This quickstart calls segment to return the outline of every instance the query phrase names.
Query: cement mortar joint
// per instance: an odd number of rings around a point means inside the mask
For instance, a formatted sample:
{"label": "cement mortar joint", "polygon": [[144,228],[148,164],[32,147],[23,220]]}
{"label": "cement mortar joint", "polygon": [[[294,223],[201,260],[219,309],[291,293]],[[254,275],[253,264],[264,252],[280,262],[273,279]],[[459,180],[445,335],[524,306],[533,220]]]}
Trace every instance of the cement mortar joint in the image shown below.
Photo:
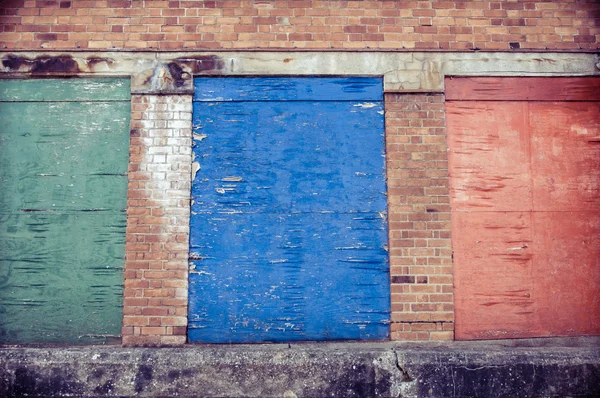
{"label": "cement mortar joint", "polygon": [[109,52],[79,52],[49,53],[33,52],[0,52],[0,78],[71,77],[131,77],[131,94],[162,95],[193,94],[193,77],[210,76],[383,76],[385,91],[402,93],[421,92],[443,92],[445,76],[600,76],[598,54],[586,53],[558,53],[447,52],[284,52],[175,52],[171,53]]}

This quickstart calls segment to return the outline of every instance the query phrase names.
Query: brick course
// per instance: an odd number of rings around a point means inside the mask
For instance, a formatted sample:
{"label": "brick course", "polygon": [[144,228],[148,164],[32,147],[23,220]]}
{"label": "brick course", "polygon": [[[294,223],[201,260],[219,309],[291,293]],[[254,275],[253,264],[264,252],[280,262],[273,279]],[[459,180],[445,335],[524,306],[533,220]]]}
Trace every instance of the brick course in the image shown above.
{"label": "brick course", "polygon": [[191,177],[191,145],[192,95],[133,95],[132,100],[132,110],[126,243],[123,338],[123,345],[167,345],[182,344],[186,342],[188,284],[187,279]]}
{"label": "brick course", "polygon": [[444,99],[443,94],[385,94],[387,167],[389,216],[389,248],[390,252],[392,317],[391,334],[393,340],[444,340],[453,339],[454,319],[452,274],[452,254],[450,236],[450,213]]}
{"label": "brick course", "polygon": [[4,0],[0,6],[0,47],[8,49],[156,49],[163,50],[186,49],[292,49],[469,50],[473,49],[494,50],[534,49],[539,50],[595,50],[600,42],[600,3],[594,0],[536,1],[421,1],[387,0],[376,1],[258,0],[178,0],[72,0],[68,1]]}

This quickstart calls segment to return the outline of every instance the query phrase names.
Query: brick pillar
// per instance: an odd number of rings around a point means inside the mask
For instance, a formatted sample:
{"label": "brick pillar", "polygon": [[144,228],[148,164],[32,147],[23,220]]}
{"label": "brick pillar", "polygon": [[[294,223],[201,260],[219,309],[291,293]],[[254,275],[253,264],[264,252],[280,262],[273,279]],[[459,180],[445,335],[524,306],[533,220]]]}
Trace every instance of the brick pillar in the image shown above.
{"label": "brick pillar", "polygon": [[123,345],[176,345],[186,343],[188,284],[187,265],[188,257],[191,175],[192,95],[132,95],[132,128],[131,132],[126,245]]}
{"label": "brick pillar", "polygon": [[452,273],[452,254],[450,236],[450,215],[447,148],[445,126],[444,98],[443,94],[385,94],[388,193],[392,315],[391,334],[393,340],[453,340],[454,320]]}

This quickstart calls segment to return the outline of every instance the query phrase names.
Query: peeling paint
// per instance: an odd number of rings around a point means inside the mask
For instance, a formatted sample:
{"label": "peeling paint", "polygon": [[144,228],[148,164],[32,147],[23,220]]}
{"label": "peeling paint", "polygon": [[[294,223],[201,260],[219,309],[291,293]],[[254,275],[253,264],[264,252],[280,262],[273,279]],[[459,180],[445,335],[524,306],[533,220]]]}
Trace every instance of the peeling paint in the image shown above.
{"label": "peeling paint", "polygon": [[227,176],[229,177],[225,177],[220,181],[227,182],[239,182],[243,180],[243,178],[238,176]]}
{"label": "peeling paint", "polygon": [[377,106],[377,104],[373,103],[358,103],[360,104],[355,104],[354,107],[360,107],[365,109],[372,108]]}

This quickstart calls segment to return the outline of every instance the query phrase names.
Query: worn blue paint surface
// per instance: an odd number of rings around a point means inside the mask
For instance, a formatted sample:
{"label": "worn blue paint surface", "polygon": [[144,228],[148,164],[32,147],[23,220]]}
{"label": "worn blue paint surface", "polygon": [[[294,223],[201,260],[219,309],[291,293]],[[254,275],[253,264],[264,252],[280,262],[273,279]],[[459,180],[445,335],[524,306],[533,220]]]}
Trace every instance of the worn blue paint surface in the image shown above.
{"label": "worn blue paint surface", "polygon": [[196,78],[196,97],[210,90],[222,101],[195,101],[194,106],[194,138],[195,174],[192,189],[190,268],[189,339],[193,342],[247,342],[386,338],[389,333],[389,277],[384,160],[382,81],[374,78]]}
{"label": "worn blue paint surface", "polygon": [[195,78],[195,88],[194,101],[222,102],[227,101],[357,101],[371,100],[376,101],[383,101],[383,88],[381,79],[369,77],[318,78],[312,77],[283,78],[279,77],[262,78],[228,77],[215,84],[215,78]]}

